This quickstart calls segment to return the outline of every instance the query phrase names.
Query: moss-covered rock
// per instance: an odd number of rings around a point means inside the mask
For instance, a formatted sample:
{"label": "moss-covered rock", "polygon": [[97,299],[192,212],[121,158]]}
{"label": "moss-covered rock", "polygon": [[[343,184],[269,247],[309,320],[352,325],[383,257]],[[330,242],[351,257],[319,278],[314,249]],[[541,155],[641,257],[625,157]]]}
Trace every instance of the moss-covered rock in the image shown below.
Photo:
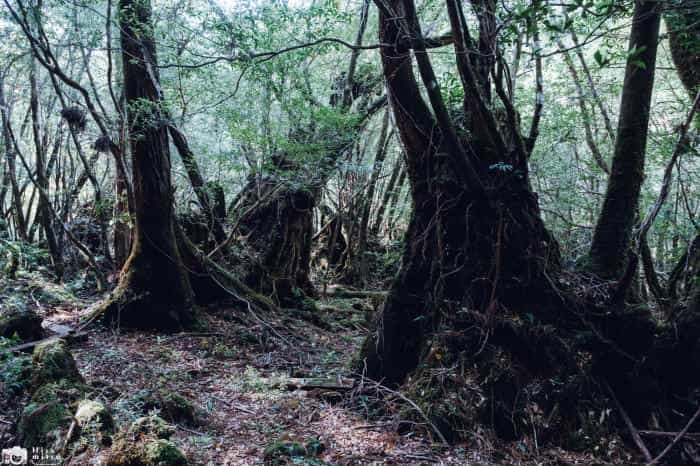
{"label": "moss-covered rock", "polygon": [[127,431],[132,437],[136,437],[146,435],[161,439],[169,439],[174,433],[174,428],[161,418],[160,417],[151,415],[136,419],[129,427]]}
{"label": "moss-covered rock", "polygon": [[37,313],[26,310],[14,309],[9,309],[0,311],[0,336],[7,338],[18,337],[24,341],[31,341],[41,339],[44,334],[41,324],[42,320]]}
{"label": "moss-covered rock", "polygon": [[133,443],[123,440],[116,444],[111,453],[105,461],[105,466],[186,466],[189,464],[184,454],[172,442],[162,439],[152,439],[141,442]]}
{"label": "moss-covered rock", "polygon": [[104,466],[187,466],[188,462],[184,454],[178,449],[176,445],[167,439],[175,432],[163,419],[156,416],[147,416],[136,420],[124,431],[118,434],[111,452],[105,462]]}
{"label": "moss-covered rock", "polygon": [[85,392],[85,386],[81,383],[66,379],[62,379],[57,382],[46,383],[36,388],[30,400],[39,403],[45,403],[53,401],[60,401],[66,404],[72,404],[79,400]]}
{"label": "moss-covered rock", "polygon": [[168,392],[164,390],[160,390],[155,392],[149,392],[141,393],[136,399],[141,403],[144,411],[158,410],[161,416],[168,421],[193,425],[197,425],[199,420],[197,410],[193,404],[186,398],[178,393]]}
{"label": "moss-covered rock", "polygon": [[288,464],[290,458],[296,464],[325,464],[312,458],[312,457],[320,454],[325,450],[325,446],[318,438],[314,438],[303,444],[298,442],[278,440],[265,448],[264,453],[264,460],[266,465],[274,466]]}
{"label": "moss-covered rock", "polygon": [[39,387],[44,384],[64,380],[82,384],[83,380],[78,370],[74,359],[65,341],[60,339],[37,345],[34,350],[33,357],[33,369],[32,382],[35,387]]}
{"label": "moss-covered rock", "polygon": [[67,409],[60,402],[54,401],[46,403],[39,403],[33,402],[25,407],[20,417],[18,424],[17,435],[19,443],[26,448],[31,448],[37,446],[42,446],[49,447],[58,445],[62,437],[62,431],[70,426],[71,416]]}
{"label": "moss-covered rock", "polygon": [[83,430],[89,426],[95,426],[102,433],[112,433],[114,430],[114,421],[112,416],[108,409],[101,402],[93,400],[85,400],[80,402],[78,408],[74,416],[78,426]]}

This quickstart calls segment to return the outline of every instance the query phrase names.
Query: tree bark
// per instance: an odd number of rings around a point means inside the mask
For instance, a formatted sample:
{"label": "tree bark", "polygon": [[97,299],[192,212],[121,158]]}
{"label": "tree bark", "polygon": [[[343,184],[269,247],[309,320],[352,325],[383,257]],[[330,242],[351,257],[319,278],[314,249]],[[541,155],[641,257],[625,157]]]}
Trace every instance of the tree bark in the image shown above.
{"label": "tree bark", "polygon": [[635,4],[623,90],[620,106],[618,129],[608,185],[602,209],[598,218],[588,259],[583,267],[605,279],[618,279],[623,275],[628,262],[633,228],[638,210],[640,191],[644,176],[644,166],[648,127],[656,60],[661,12],[659,2],[637,0]]}
{"label": "tree bark", "polygon": [[101,306],[106,318],[125,327],[152,328],[178,330],[193,324],[195,306],[194,295],[189,276],[182,259],[176,235],[175,215],[166,119],[161,107],[161,96],[158,89],[158,74],[151,16],[150,0],[119,0],[124,88],[128,123],[134,186],[134,229],[131,251],[120,274],[119,284],[112,294]]}
{"label": "tree bark", "polygon": [[11,186],[12,200],[11,198],[15,230],[17,237],[22,240],[27,241],[28,239],[26,222],[22,205],[22,196],[17,179],[16,170],[16,164],[15,143],[10,126],[10,110],[4,94],[4,75],[0,73],[0,113],[2,117],[3,134],[5,143],[5,157],[7,164],[6,170]]}
{"label": "tree bark", "polygon": [[[35,176],[37,184],[37,188],[43,192],[48,193],[49,187],[49,181],[46,172],[46,162],[44,150],[44,146],[41,135],[38,95],[38,90],[36,80],[35,67],[32,60],[29,77],[30,85],[30,104],[32,123],[32,128],[35,150]],[[39,196],[37,215],[46,239],[49,252],[51,256],[54,272],[58,282],[62,279],[64,268],[62,253],[59,247],[58,240],[55,234],[53,226],[53,219],[49,210],[51,208],[47,204],[51,200],[47,197]]]}

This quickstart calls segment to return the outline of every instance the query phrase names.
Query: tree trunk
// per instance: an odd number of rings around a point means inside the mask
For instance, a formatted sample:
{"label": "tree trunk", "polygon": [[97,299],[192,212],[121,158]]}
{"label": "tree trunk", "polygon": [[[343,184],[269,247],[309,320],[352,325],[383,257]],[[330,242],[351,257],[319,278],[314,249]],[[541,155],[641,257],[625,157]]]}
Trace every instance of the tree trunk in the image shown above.
{"label": "tree trunk", "polygon": [[[505,153],[493,154],[490,145],[475,157],[462,158],[461,165],[479,161],[472,171],[480,173],[481,183],[487,187],[490,199],[484,199],[477,189],[464,183],[456,174],[454,159],[465,155],[457,151],[455,142],[446,137],[444,126],[434,118],[422,98],[412,70],[410,53],[385,45],[381,50],[383,67],[395,121],[406,152],[406,163],[413,208],[405,242],[402,264],[377,321],[378,334],[367,339],[363,347],[363,369],[369,377],[394,385],[402,383],[430,353],[430,346],[442,329],[452,324],[461,306],[490,315],[509,309],[512,313],[523,308],[523,303],[538,302],[538,294],[546,288],[543,276],[545,266],[556,269],[558,262],[555,245],[540,220],[536,199],[529,188],[526,171],[511,173],[487,169],[499,161],[517,166],[524,154],[515,154],[511,161]],[[389,19],[393,13],[407,17],[409,23],[416,20],[409,2],[391,1],[392,11],[382,11],[380,19],[380,43],[395,44],[400,33],[398,23]],[[473,115],[482,115],[486,107],[473,93],[468,104]],[[473,70],[467,70],[471,93],[483,84],[476,81]],[[429,77],[429,63],[424,63],[421,73],[431,86],[436,87]],[[430,101],[434,105],[439,96],[437,91]],[[419,32],[414,30],[410,33],[419,38]]]}
{"label": "tree trunk", "polygon": [[[679,412],[688,411],[692,392],[700,381],[698,343],[699,313],[685,313],[669,324],[657,324],[648,308],[601,305],[585,286],[570,282],[559,266],[558,245],[542,224],[537,199],[528,181],[526,152],[513,114],[491,137],[469,146],[477,153],[471,157],[459,152],[459,145],[448,141],[450,122],[440,121],[441,105],[438,83],[432,76],[428,54],[418,48],[422,43],[412,0],[394,0],[380,4],[380,38],[382,63],[396,125],[406,152],[407,171],[413,208],[404,246],[402,264],[368,338],[364,342],[356,369],[388,386],[400,385],[447,440],[476,429],[479,422],[491,426],[499,436],[511,439],[533,431],[540,442],[570,443],[581,432],[600,437],[601,431],[589,432],[584,420],[591,405],[605,405],[607,384],[622,399],[635,423],[648,423],[655,413],[672,428],[678,428]],[[449,0],[449,12],[457,54],[464,53],[467,34],[459,0]],[[415,56],[434,111],[424,102],[414,76],[410,52],[396,48],[398,36],[414,36]],[[468,117],[493,118],[486,93],[467,99]],[[472,92],[478,81],[469,61],[456,61],[463,69],[465,92]],[[460,176],[456,157],[478,174],[483,192]],[[535,405],[545,414],[538,421],[530,408]],[[493,150],[507,140],[505,153]],[[502,101],[504,95],[497,82],[495,88]]]}
{"label": "tree trunk", "polygon": [[598,218],[588,259],[583,267],[603,278],[615,280],[622,276],[628,264],[632,235],[639,204],[639,197],[644,175],[644,166],[650,108],[654,79],[660,21],[660,2],[636,0],[629,43],[629,52],[620,107],[618,129],[608,185],[602,209]]}
{"label": "tree trunk", "polygon": [[[49,191],[49,181],[46,172],[46,163],[43,143],[40,130],[38,93],[34,64],[32,60],[29,78],[30,84],[30,103],[35,151],[35,175],[38,189],[48,193]],[[47,243],[57,281],[62,279],[64,268],[62,253],[53,227],[53,219],[49,210],[51,208],[47,204],[51,200],[40,195],[38,204],[37,215],[45,236]]]}
{"label": "tree trunk", "polygon": [[124,87],[127,112],[134,186],[134,231],[131,252],[121,272],[118,286],[102,306],[106,318],[126,327],[153,328],[175,330],[190,326],[194,319],[194,293],[179,250],[176,231],[167,126],[161,106],[161,97],[158,87],[158,75],[151,19],[151,5],[149,0],[119,0]]}
{"label": "tree trunk", "polygon": [[384,217],[389,201],[394,191],[400,173],[403,174],[403,155],[399,155],[394,164],[390,177],[383,194],[382,199],[377,209],[377,211],[373,225],[371,229],[371,233],[374,237],[378,235],[384,221]]}
{"label": "tree trunk", "polygon": [[16,236],[23,241],[28,241],[26,222],[22,207],[22,197],[16,175],[16,166],[15,143],[14,139],[11,133],[9,107],[6,101],[4,93],[4,76],[0,73],[0,113],[2,117],[3,134],[5,143],[5,157],[7,164],[6,170],[11,185],[12,201],[12,207]]}

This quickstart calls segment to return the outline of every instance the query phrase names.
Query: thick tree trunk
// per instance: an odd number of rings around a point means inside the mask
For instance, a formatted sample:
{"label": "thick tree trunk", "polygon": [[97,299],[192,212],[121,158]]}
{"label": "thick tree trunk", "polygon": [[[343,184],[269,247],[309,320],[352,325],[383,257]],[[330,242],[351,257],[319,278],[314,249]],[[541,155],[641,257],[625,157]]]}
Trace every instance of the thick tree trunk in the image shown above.
{"label": "thick tree trunk", "polygon": [[692,100],[700,88],[700,55],[699,51],[700,37],[700,8],[695,0],[672,0],[667,3],[664,19],[667,25],[669,42],[672,58],[680,78],[691,97]]}
{"label": "thick tree trunk", "polygon": [[245,282],[255,290],[286,306],[298,304],[299,299],[303,294],[314,295],[314,289],[309,276],[311,259],[311,241],[313,233],[313,209],[316,205],[315,196],[311,191],[278,184],[278,178],[270,176],[260,181],[252,177],[244,189],[245,194],[238,203],[237,209],[242,215],[238,221],[241,234],[247,237],[246,246],[252,249],[254,261],[245,278]]}
{"label": "thick tree trunk", "polygon": [[194,317],[194,293],[179,250],[176,232],[167,127],[160,107],[161,101],[158,85],[155,49],[152,33],[151,6],[149,0],[120,0],[121,41],[123,60],[124,91],[126,102],[134,186],[134,231],[131,252],[121,272],[118,287],[101,307],[107,319],[125,327],[154,328],[173,330],[192,325]]}
{"label": "thick tree trunk", "polygon": [[[662,418],[669,429],[678,428],[679,415],[692,407],[692,393],[700,381],[698,342],[700,313],[683,313],[667,325],[658,325],[648,308],[601,305],[586,286],[578,286],[576,278],[560,269],[557,245],[542,223],[536,197],[528,184],[526,154],[518,150],[518,126],[504,125],[486,147],[472,144],[477,156],[469,159],[484,188],[483,194],[462,182],[456,172],[454,144],[446,142],[444,128],[423,100],[414,76],[410,53],[385,44],[380,51],[395,122],[406,152],[407,170],[413,206],[400,270],[363,348],[357,366],[358,371],[389,386],[403,385],[435,427],[448,439],[473,430],[479,422],[491,426],[501,437],[510,438],[533,432],[541,444],[552,442],[576,445],[576,435],[601,436],[600,426],[590,431],[585,419],[592,406],[605,410],[608,384],[625,405],[636,425],[647,425],[654,414]],[[380,43],[396,45],[398,35],[413,34],[421,42],[417,29],[404,30],[414,17],[412,0],[396,0],[380,5]],[[428,73],[424,54],[421,72],[424,86],[439,89]],[[477,98],[466,103],[470,115],[486,115]],[[493,151],[499,140],[510,141],[507,152]],[[472,70],[465,68],[465,87],[474,85]],[[453,36],[459,40],[462,23],[453,20]],[[459,2],[452,0],[451,19],[459,17]],[[434,110],[439,96],[438,91],[430,99]],[[533,405],[544,415],[533,415]]]}
{"label": "thick tree trunk", "polygon": [[640,191],[644,176],[644,163],[651,101],[654,79],[660,21],[661,15],[659,2],[636,0],[629,43],[629,52],[621,101],[616,142],[606,194],[594,233],[589,256],[584,268],[603,278],[616,280],[622,276],[628,264],[633,229],[638,211]]}

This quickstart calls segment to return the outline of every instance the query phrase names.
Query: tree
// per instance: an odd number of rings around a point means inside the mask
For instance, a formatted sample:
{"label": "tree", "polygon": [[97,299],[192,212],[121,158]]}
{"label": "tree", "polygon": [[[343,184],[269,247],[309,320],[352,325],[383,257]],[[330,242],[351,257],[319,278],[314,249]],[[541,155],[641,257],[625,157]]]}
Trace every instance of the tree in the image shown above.
{"label": "tree", "polygon": [[151,4],[149,0],[120,0],[119,9],[124,87],[134,185],[134,229],[131,251],[121,271],[118,286],[102,306],[107,319],[119,322],[122,326],[172,329],[179,329],[193,324],[195,311],[194,293],[180,251],[176,230],[167,125],[163,111],[151,17]]}
{"label": "tree", "polygon": [[362,5],[360,22],[347,71],[336,78],[337,86],[328,106],[330,110],[336,112],[340,121],[332,122],[324,128],[323,122],[314,121],[309,127],[294,128],[288,137],[292,143],[298,145],[322,145],[317,161],[308,164],[287,153],[274,154],[271,165],[262,177],[253,174],[239,195],[236,207],[241,233],[249,238],[247,244],[253,253],[252,265],[245,279],[246,283],[256,290],[270,296],[277,302],[286,306],[299,305],[301,296],[316,294],[310,279],[311,254],[313,231],[313,209],[317,207],[321,192],[342,157],[353,145],[364,124],[384,103],[383,97],[371,102],[361,109],[353,109],[353,102],[365,100],[374,84],[357,81],[357,62],[367,23],[369,4],[367,0]]}
{"label": "tree", "polygon": [[[540,221],[536,199],[529,186],[526,149],[509,99],[499,90],[509,111],[507,123],[500,127],[488,103],[495,39],[489,26],[495,21],[495,6],[488,1],[477,6],[481,32],[478,42],[480,49],[488,52],[481,57],[466,53],[473,45],[460,4],[452,1],[447,3],[464,95],[461,111],[470,117],[474,137],[466,141],[464,128],[457,130],[442,97],[423,42],[413,2],[396,0],[386,8],[380,3],[380,43],[387,44],[381,48],[382,62],[394,117],[406,154],[407,173],[414,207],[406,236],[401,269],[392,286],[377,323],[378,334],[367,339],[362,354],[367,375],[393,385],[401,384],[421,363],[444,328],[455,326],[462,306],[490,317],[507,310],[517,313],[527,301],[529,307],[546,304],[550,298],[545,273],[558,268],[558,254],[555,243]],[[420,74],[430,100],[430,108],[424,101],[412,70],[410,48],[401,45],[400,37],[409,37]],[[406,17],[405,21],[393,21],[397,17]]]}
{"label": "tree", "polygon": [[587,268],[606,279],[620,279],[628,266],[633,228],[638,214],[639,198],[644,175],[644,168],[651,99],[653,88],[661,13],[659,1],[635,1],[635,7],[629,41],[628,55],[613,159],[605,197],[592,240]]}
{"label": "tree", "polygon": [[[483,422],[493,427],[499,436],[512,439],[524,434],[522,425],[535,430],[537,438],[566,444],[574,438],[570,433],[586,431],[581,410],[600,405],[612,393],[622,399],[634,422],[647,424],[654,413],[662,413],[676,429],[680,422],[672,410],[687,411],[693,405],[684,401],[700,381],[697,374],[680,369],[678,361],[696,351],[697,313],[665,323],[657,322],[647,307],[628,307],[618,301],[598,302],[561,270],[558,245],[541,220],[537,198],[529,183],[528,158],[536,138],[522,138],[517,114],[502,79],[506,74],[493,26],[497,22],[495,1],[472,2],[480,28],[479,39],[472,39],[459,1],[447,1],[457,65],[464,96],[461,109],[447,108],[422,39],[419,21],[412,0],[377,2],[380,12],[381,58],[392,110],[404,148],[413,205],[401,266],[369,337],[365,340],[356,368],[367,377],[406,389],[441,436],[449,440]],[[640,43],[641,30],[653,34],[659,22],[654,2],[636,2],[631,43]],[[646,93],[655,62],[645,60],[647,68],[630,64],[625,85],[625,112],[631,111],[630,90]],[[430,106],[425,102],[413,72],[411,50],[401,47],[400,37],[408,37]],[[630,114],[620,126],[618,141],[644,133],[640,127],[629,128]],[[637,161],[644,142],[630,140],[636,177],[644,174]],[[542,425],[532,417],[532,404],[551,416]],[[528,22],[542,21],[540,8],[536,5],[528,11]],[[493,88],[505,114],[499,116],[489,93]],[[655,43],[648,49],[631,50],[636,57],[657,47]],[[644,115],[636,115],[635,122],[646,122]],[[537,120],[537,104],[529,133]],[[695,368],[699,361],[693,356],[690,364]],[[459,121],[450,115],[465,115]]]}

